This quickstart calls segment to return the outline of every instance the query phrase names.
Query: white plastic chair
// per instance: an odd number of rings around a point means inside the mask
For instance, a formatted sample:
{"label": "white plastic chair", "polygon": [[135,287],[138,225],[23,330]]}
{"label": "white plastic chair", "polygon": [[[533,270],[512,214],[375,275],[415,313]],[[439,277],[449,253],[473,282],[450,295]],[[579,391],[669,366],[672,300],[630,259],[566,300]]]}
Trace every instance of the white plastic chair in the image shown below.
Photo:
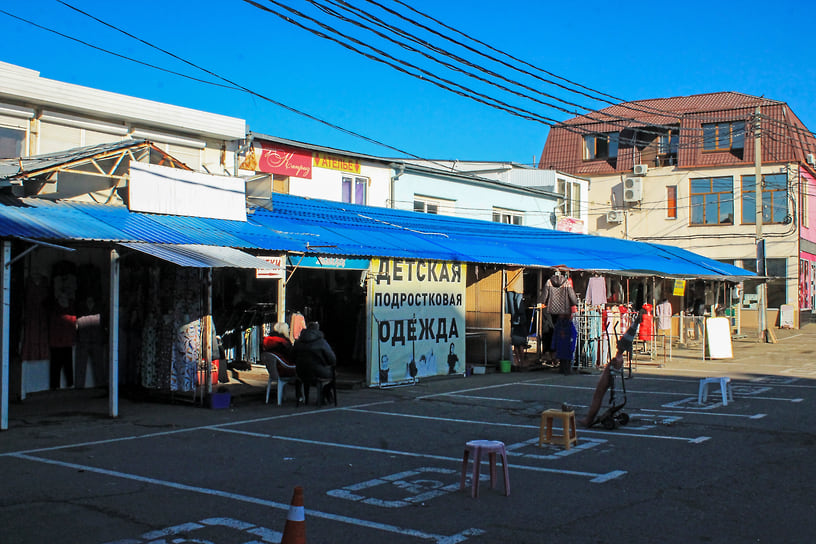
{"label": "white plastic chair", "polygon": [[702,404],[706,402],[708,397],[708,384],[719,384],[721,392],[723,406],[727,406],[729,402],[733,402],[733,394],[731,385],[731,381],[729,377],[709,377],[700,379],[698,394],[698,404]]}
{"label": "white plastic chair", "polygon": [[285,385],[294,385],[297,394],[299,380],[298,376],[282,377],[278,374],[277,363],[294,369],[294,366],[286,363],[276,354],[269,352],[261,352],[261,360],[265,365],[269,375],[266,391],[266,402],[268,405],[272,382],[277,382],[277,402],[278,406],[282,405],[284,389]]}

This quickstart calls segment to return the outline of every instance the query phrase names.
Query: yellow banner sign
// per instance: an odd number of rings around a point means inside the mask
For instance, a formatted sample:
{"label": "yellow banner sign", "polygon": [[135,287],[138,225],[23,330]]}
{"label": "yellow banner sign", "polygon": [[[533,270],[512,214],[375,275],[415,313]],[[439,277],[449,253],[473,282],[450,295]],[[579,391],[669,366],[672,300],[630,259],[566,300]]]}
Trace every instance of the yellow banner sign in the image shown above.
{"label": "yellow banner sign", "polygon": [[313,156],[313,166],[329,169],[358,174],[361,172],[361,163],[355,159],[348,158],[317,152],[315,152]]}
{"label": "yellow banner sign", "polygon": [[673,295],[678,296],[683,296],[685,291],[685,287],[686,281],[684,280],[675,280],[674,284]]}

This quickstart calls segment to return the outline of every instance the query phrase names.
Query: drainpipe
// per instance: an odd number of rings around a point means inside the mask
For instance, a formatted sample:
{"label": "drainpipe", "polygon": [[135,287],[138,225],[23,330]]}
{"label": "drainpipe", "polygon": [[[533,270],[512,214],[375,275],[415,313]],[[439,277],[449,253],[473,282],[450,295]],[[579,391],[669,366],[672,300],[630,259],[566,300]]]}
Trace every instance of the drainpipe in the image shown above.
{"label": "drainpipe", "polygon": [[390,178],[389,197],[390,208],[395,208],[395,201],[394,197],[395,193],[395,187],[396,183],[399,179],[405,172],[405,167],[404,163],[400,163],[397,169],[396,165],[392,165],[393,168],[394,166],[395,174]]}
{"label": "drainpipe", "polygon": [[239,145],[236,150],[234,154],[234,175],[238,177],[239,165],[239,155],[247,151],[251,148],[253,141],[253,137],[250,133],[245,140],[243,145]]}

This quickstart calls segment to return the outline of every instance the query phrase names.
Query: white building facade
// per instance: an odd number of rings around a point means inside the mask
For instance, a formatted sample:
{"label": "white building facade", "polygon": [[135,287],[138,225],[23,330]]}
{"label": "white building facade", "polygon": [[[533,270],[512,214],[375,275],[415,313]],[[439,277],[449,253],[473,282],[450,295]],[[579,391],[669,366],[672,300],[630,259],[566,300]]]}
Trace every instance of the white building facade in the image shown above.
{"label": "white building facade", "polygon": [[192,169],[222,175],[234,175],[236,170],[235,151],[247,132],[244,120],[43,78],[38,71],[0,62],[0,158],[24,157],[58,152],[73,148],[120,141],[131,138],[148,140]]}

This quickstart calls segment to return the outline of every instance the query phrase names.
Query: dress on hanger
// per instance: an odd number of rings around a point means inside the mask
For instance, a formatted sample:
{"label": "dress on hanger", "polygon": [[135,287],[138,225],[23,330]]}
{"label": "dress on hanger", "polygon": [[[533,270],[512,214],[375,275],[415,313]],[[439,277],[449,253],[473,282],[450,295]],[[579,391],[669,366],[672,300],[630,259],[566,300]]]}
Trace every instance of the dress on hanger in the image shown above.
{"label": "dress on hanger", "polygon": [[292,313],[290,327],[291,335],[293,340],[297,340],[299,338],[300,334],[306,327],[305,319],[303,315],[298,312]]}
{"label": "dress on hanger", "polygon": [[585,299],[588,305],[593,306],[605,304],[607,301],[607,297],[606,280],[600,276],[591,276],[588,281]]}
{"label": "dress on hanger", "polygon": [[672,307],[670,301],[666,300],[657,305],[655,313],[657,320],[657,330],[670,330],[671,328]]}

